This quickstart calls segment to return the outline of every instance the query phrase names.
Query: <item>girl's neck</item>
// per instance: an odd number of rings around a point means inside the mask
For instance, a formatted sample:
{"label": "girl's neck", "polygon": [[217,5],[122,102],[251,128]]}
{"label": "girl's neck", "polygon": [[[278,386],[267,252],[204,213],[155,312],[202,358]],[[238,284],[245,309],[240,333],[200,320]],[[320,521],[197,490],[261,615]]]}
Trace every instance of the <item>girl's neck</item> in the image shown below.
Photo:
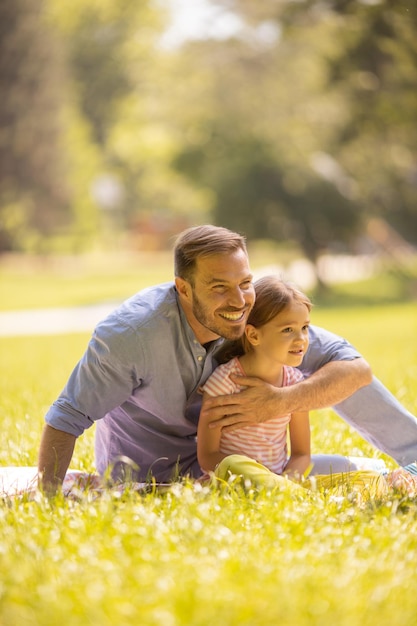
{"label": "girl's neck", "polygon": [[283,383],[283,377],[284,365],[275,362],[273,366],[268,362],[259,358],[255,352],[249,352],[239,357],[239,360],[246,375],[256,377],[268,383],[277,387],[281,387]]}

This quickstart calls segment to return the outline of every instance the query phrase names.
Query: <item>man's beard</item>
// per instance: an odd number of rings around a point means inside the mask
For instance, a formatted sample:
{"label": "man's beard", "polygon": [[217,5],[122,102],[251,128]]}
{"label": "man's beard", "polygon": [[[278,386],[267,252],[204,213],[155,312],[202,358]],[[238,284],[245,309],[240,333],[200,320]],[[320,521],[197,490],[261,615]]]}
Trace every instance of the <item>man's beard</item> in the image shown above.
{"label": "man's beard", "polygon": [[240,325],[231,327],[226,320],[222,321],[216,321],[214,317],[210,317],[205,314],[204,307],[200,302],[194,291],[193,292],[193,304],[192,308],[194,316],[201,325],[215,334],[226,339],[234,340],[239,338],[243,335],[244,329],[244,321]]}

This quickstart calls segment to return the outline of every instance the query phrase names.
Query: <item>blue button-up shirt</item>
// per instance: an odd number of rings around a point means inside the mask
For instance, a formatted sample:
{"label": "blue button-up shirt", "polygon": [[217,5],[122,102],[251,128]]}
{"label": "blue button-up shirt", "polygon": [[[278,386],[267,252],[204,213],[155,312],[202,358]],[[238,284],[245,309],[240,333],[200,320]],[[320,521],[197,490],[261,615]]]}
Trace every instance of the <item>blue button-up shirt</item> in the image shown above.
{"label": "blue button-up shirt", "polygon": [[[65,388],[46,415],[46,422],[54,428],[79,436],[96,421],[96,467],[103,474],[109,466],[114,468],[124,457],[133,460],[131,469],[136,480],[147,480],[150,472],[159,481],[170,480],[177,472],[197,476],[201,474],[196,457],[196,431],[202,396],[199,390],[217,365],[213,353],[222,340],[213,343],[206,349],[197,341],[180,305],[174,283],[167,283],[141,291],[125,302],[97,326],[86,351],[72,373]],[[307,376],[329,360],[352,359],[360,355],[344,340],[322,329],[311,328],[310,347],[302,365]]]}

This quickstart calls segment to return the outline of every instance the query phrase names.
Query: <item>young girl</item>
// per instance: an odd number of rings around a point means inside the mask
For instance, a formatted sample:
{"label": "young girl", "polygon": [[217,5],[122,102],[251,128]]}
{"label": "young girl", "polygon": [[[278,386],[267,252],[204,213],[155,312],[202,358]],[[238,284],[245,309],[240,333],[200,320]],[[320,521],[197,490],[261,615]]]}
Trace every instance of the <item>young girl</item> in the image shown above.
{"label": "young girl", "polygon": [[[296,367],[300,365],[309,345],[309,332],[311,302],[307,296],[298,289],[274,276],[267,276],[255,282],[256,300],[249,317],[244,336],[237,341],[225,343],[219,360],[231,359],[217,368],[202,388],[204,395],[214,396],[239,392],[243,388],[232,381],[230,375],[242,375],[258,377],[271,384],[280,387],[295,384],[304,378]],[[271,488],[289,483],[284,477],[291,479],[295,488],[297,482],[310,487],[312,482],[303,480],[311,469],[309,414],[305,410],[230,431],[222,431],[216,428],[211,429],[207,420],[201,416],[198,427],[197,440],[198,461],[203,470],[225,480],[234,475],[256,487]],[[385,491],[385,480],[377,472],[352,472],[347,474],[351,484],[359,483],[360,488],[371,487],[375,496]],[[314,482],[319,487],[331,487],[346,481],[346,474],[333,474],[328,476],[316,476]],[[289,433],[290,456],[287,447],[287,435]]]}

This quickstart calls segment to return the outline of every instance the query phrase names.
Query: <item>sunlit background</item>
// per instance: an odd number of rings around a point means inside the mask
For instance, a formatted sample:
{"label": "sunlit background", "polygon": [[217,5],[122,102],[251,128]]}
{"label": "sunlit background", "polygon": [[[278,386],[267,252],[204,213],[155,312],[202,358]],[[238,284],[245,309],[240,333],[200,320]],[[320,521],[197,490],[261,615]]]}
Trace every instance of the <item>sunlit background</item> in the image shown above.
{"label": "sunlit background", "polygon": [[297,280],[307,287],[329,285],[338,280],[368,276],[387,264],[404,274],[413,273],[416,265],[417,221],[417,63],[417,4],[406,0],[287,1],[251,0],[17,0],[0,4],[0,261],[23,256],[85,255],[97,251],[112,253],[167,250],[175,234],[188,225],[211,222],[244,232],[252,250],[278,249],[283,263],[298,264]]}

